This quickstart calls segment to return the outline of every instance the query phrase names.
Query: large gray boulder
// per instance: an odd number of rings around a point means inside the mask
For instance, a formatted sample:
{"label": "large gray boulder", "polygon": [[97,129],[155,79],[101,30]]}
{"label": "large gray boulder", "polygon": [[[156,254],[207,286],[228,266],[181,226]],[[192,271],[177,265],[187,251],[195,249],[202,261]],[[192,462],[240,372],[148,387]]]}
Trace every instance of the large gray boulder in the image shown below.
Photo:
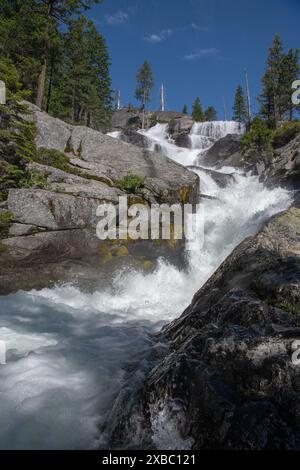
{"label": "large gray boulder", "polygon": [[285,146],[275,150],[274,155],[266,169],[264,176],[268,182],[280,184],[293,189],[300,189],[300,135],[299,135],[291,141]]}
{"label": "large gray boulder", "polygon": [[148,149],[149,145],[149,141],[146,136],[133,129],[129,127],[122,131],[119,137],[121,141],[129,143],[142,148],[144,149]]}
{"label": "large gray boulder", "polygon": [[53,149],[61,152],[65,152],[69,140],[72,132],[73,126],[59,119],[53,117],[46,113],[41,111],[38,107],[29,102],[25,102],[31,114],[24,116],[27,120],[34,120],[37,127],[36,144],[38,148],[42,147],[48,149]]}
{"label": "large gray boulder", "polygon": [[[27,164],[28,171],[41,176],[33,187],[26,189],[11,189],[1,210],[10,212],[13,216],[12,224],[9,229],[9,239],[0,240],[0,293],[47,285],[53,280],[73,280],[75,276],[92,283],[89,273],[97,279],[102,278],[108,264],[112,266],[111,271],[126,266],[133,266],[148,269],[155,264],[160,257],[164,257],[181,266],[185,263],[184,250],[184,242],[152,241],[113,241],[109,243],[100,241],[96,236],[96,226],[100,219],[96,215],[97,207],[102,203],[118,204],[120,196],[128,196],[129,203],[139,203],[148,207],[150,203],[197,203],[199,198],[199,178],[192,172],[161,155],[149,152],[130,144],[119,141],[100,132],[81,126],[72,126],[41,112],[35,105],[30,105],[32,113],[30,119],[36,120],[37,134],[36,143],[38,148],[54,149],[69,157],[69,163],[64,163],[64,171],[53,167],[32,162]],[[130,173],[139,176],[144,180],[144,187],[134,194],[128,194],[118,188],[120,180]],[[85,263],[85,269],[81,270],[80,263]],[[27,277],[21,276],[24,269],[27,273]]]}
{"label": "large gray boulder", "polygon": [[[169,352],[157,367],[148,375],[143,388],[130,403],[120,396],[111,421],[118,415],[118,426],[111,431],[111,446],[119,446],[121,436],[127,436],[131,442],[138,441],[142,448],[156,448],[157,438],[153,441],[157,427],[170,426],[178,431],[177,441],[181,442],[182,448],[202,449],[283,450],[295,450],[300,448],[300,402],[299,397],[300,367],[292,362],[293,342],[300,339],[300,209],[293,208],[270,220],[257,235],[246,240],[234,251],[211,278],[195,296],[191,304],[180,318],[167,327],[161,336],[169,342]],[[137,436],[135,423],[139,422],[139,435]]]}
{"label": "large gray boulder", "polygon": [[200,169],[200,171],[205,173],[211,177],[217,184],[220,188],[225,188],[231,184],[235,183],[236,181],[236,174],[234,173],[229,174],[223,173],[222,172],[209,169],[200,166],[189,166],[188,168],[192,171],[199,172]]}
{"label": "large gray boulder", "polygon": [[128,127],[129,126],[131,126],[137,129],[140,128],[142,123],[140,113],[137,111],[127,108],[122,108],[124,109],[117,110],[113,113],[112,122],[112,127],[115,129],[124,129]]}
{"label": "large gray boulder", "polygon": [[242,136],[235,134],[230,134],[219,140],[206,152],[204,156],[201,155],[201,163],[208,166],[234,166],[239,167],[245,165],[243,157],[241,153],[241,143],[240,143]]}
{"label": "large gray boulder", "polygon": [[96,199],[82,195],[78,195],[82,188],[74,187],[74,195],[42,190],[13,189],[9,191],[8,206],[9,211],[13,213],[15,222],[29,225],[33,225],[50,230],[68,230],[80,228],[93,228],[96,230],[97,217],[96,212],[102,198]]}
{"label": "large gray boulder", "polygon": [[[71,126],[42,112],[38,111],[36,107],[32,107],[33,114],[37,124],[37,144],[38,148],[56,149],[64,152],[72,158],[79,159],[93,166],[96,173],[113,181],[121,180],[129,173],[135,174],[145,179],[145,186],[150,192],[155,191],[154,197],[163,202],[173,203],[177,202],[196,203],[198,196],[198,177],[187,169],[162,155],[142,149],[128,143],[120,141],[102,133],[86,127],[78,126]],[[58,129],[61,124],[61,129]]]}
{"label": "large gray boulder", "polygon": [[190,137],[188,132],[181,132],[172,137],[174,138],[174,141],[175,143],[178,147],[191,149],[192,147],[192,145]]}

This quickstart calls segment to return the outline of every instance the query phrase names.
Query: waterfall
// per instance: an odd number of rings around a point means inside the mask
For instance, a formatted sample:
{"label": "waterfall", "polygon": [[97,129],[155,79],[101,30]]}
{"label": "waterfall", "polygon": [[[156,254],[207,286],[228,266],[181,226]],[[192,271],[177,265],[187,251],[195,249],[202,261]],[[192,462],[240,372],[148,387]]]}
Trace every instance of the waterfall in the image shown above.
{"label": "waterfall", "polygon": [[174,141],[168,133],[168,124],[157,124],[148,130],[140,130],[139,133],[143,135],[147,139],[148,143],[148,150],[153,151],[159,152],[179,163],[186,166],[192,165],[196,159],[199,154],[199,149],[189,150],[191,149],[181,148],[174,145]]}
{"label": "waterfall", "polygon": [[[154,363],[149,363],[149,353],[154,347],[157,352],[164,347],[152,334],[181,314],[191,301],[193,296],[236,246],[245,238],[256,233],[263,222],[289,206],[292,196],[282,188],[268,189],[254,176],[236,174],[227,188],[220,188],[210,175],[199,168],[195,168],[201,179],[201,190],[216,199],[203,199],[204,229],[204,246],[195,246],[189,253],[189,269],[183,272],[161,259],[155,271],[147,274],[133,270],[120,272],[109,288],[100,287],[96,292],[86,292],[71,284],[27,293],[21,292],[0,299],[0,338],[8,343],[7,365],[0,368],[0,410],[1,416],[0,449],[71,449],[108,447],[104,425],[124,383],[132,394]],[[142,133],[148,138],[150,150],[159,146],[162,153],[184,165],[191,165],[204,147],[228,133],[241,131],[236,123],[196,123],[190,133],[196,149],[178,149],[167,134],[167,125],[158,125]],[[178,446],[176,433],[165,434],[165,445],[172,449]],[[157,425],[155,442],[167,427],[162,419]],[[130,371],[130,385],[126,380]],[[230,172],[225,168],[219,172]]]}
{"label": "waterfall", "polygon": [[245,131],[245,126],[235,121],[215,121],[211,122],[207,122],[195,123],[192,128],[190,135],[192,146],[193,149],[197,148],[201,150],[206,150],[218,140],[230,134],[243,134]]}
{"label": "waterfall", "polygon": [[212,122],[207,122],[195,123],[192,128],[189,135],[192,149],[180,148],[174,145],[174,141],[168,133],[168,124],[157,124],[148,130],[143,130],[137,131],[140,133],[148,140],[148,148],[150,151],[154,151],[162,153],[177,162],[187,166],[197,163],[199,154],[208,150],[216,142],[229,134],[237,134],[242,135],[245,131],[245,126],[233,121],[216,121]]}

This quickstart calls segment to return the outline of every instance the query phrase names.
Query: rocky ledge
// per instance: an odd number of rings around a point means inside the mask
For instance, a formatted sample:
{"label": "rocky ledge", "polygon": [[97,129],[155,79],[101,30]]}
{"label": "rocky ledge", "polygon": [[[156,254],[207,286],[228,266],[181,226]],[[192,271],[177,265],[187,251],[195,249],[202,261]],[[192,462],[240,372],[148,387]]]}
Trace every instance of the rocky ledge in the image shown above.
{"label": "rocky ledge", "polygon": [[[37,130],[36,147],[58,152],[68,158],[63,170],[44,164],[33,162],[28,163],[28,168],[41,176],[46,183],[42,188],[37,185],[27,189],[10,189],[7,201],[1,203],[0,212],[7,212],[11,217],[9,232],[9,237],[1,241],[0,250],[0,293],[3,294],[23,288],[42,287],[52,281],[86,278],[88,272],[97,271],[96,279],[100,276],[98,269],[102,272],[104,265],[108,262],[120,267],[120,258],[128,257],[126,264],[132,263],[148,268],[161,256],[169,257],[174,261],[183,262],[183,247],[181,243],[116,242],[109,243],[101,242],[96,238],[96,209],[102,202],[118,204],[118,197],[128,195],[129,203],[140,203],[148,206],[153,203],[197,203],[199,196],[199,179],[195,174],[165,157],[117,140],[104,134],[86,127],[74,127],[41,111],[31,104],[31,117],[36,123]],[[123,190],[119,183],[129,174],[139,177],[143,184],[137,191]]]}
{"label": "rocky ledge", "polygon": [[[168,124],[168,133],[178,147],[187,148],[191,148],[191,141],[189,135],[194,123],[193,119],[189,116],[181,113],[171,112],[147,112],[145,116],[147,128],[151,127],[159,123]],[[125,108],[114,112],[112,122],[113,130],[119,132],[119,138],[123,141],[137,146],[143,148],[149,148],[149,143],[147,137],[139,133],[138,130],[142,129],[142,112],[126,108]]]}
{"label": "rocky ledge", "polygon": [[118,426],[111,431],[111,445],[117,447],[121,444],[121,436],[128,436],[128,445],[140,444],[142,448],[161,448],[159,430],[178,443],[179,448],[208,449],[300,449],[300,367],[292,363],[293,342],[300,339],[300,210],[294,207],[270,220],[256,236],[247,239],[241,243],[197,294],[183,315],[163,331],[162,338],[169,343],[169,351],[153,371],[149,375],[135,400],[125,401],[121,397],[114,411],[118,417]]}
{"label": "rocky ledge", "polygon": [[219,139],[201,158],[201,163],[204,165],[213,166],[221,168],[223,166],[231,166],[238,167],[245,166],[245,162],[241,153],[241,142],[242,136],[235,134],[229,134],[223,138]]}
{"label": "rocky ledge", "polygon": [[243,156],[241,142],[242,136],[238,135],[228,135],[218,141],[207,151],[201,155],[201,164],[218,168],[225,166],[230,166],[250,171],[260,176],[261,180],[269,186],[283,186],[289,189],[293,189],[300,190],[300,135],[293,138],[287,144],[275,149],[272,154],[258,154],[248,160],[246,156]]}
{"label": "rocky ledge", "polygon": [[266,164],[265,179],[269,182],[283,185],[290,188],[300,190],[300,134],[286,145],[274,151],[274,158],[271,164]]}

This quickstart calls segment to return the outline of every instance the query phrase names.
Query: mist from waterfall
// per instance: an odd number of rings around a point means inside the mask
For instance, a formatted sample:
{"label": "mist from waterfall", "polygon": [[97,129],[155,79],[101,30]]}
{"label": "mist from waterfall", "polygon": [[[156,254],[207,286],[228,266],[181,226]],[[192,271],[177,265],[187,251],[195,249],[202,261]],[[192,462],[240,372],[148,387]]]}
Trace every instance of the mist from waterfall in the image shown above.
{"label": "mist from waterfall", "polygon": [[[147,274],[133,270],[124,270],[117,275],[109,289],[100,288],[93,293],[83,292],[75,285],[65,285],[40,291],[22,292],[2,298],[0,302],[0,339],[5,339],[8,345],[7,365],[0,367],[0,410],[1,416],[0,449],[81,449],[107,447],[106,424],[115,399],[128,378],[133,390],[141,384],[146,374],[156,363],[149,352],[164,350],[165,346],[157,342],[151,333],[158,331],[164,324],[178,317],[189,304],[193,296],[231,251],[246,237],[256,233],[265,220],[289,206],[291,195],[281,188],[268,189],[254,176],[236,173],[234,169],[225,168],[224,173],[233,173],[227,188],[221,188],[205,170],[197,168],[201,183],[201,191],[215,198],[202,200],[205,235],[203,247],[195,246],[188,252],[189,268],[182,271],[161,259],[155,271]],[[236,123],[201,123],[194,126],[190,134],[193,149],[181,149],[175,146],[168,134],[167,125],[158,125],[142,133],[147,137],[150,149],[157,150],[183,165],[194,165],[201,153],[222,135],[238,130]],[[180,448],[184,445],[175,429],[171,429],[163,445],[171,449]],[[159,423],[167,429],[172,423]],[[159,436],[162,429],[155,429]]]}

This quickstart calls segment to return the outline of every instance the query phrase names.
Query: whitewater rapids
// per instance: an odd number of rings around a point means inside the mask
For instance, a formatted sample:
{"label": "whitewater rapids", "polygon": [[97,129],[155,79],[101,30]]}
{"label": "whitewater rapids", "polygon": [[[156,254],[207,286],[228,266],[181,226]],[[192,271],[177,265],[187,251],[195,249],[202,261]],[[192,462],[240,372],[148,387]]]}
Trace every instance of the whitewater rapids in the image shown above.
{"label": "whitewater rapids", "polygon": [[[225,258],[245,237],[256,233],[264,221],[290,206],[291,195],[281,188],[270,190],[258,181],[258,177],[234,173],[234,180],[224,189],[220,188],[206,172],[197,169],[201,182],[201,192],[215,196],[215,200],[206,199],[203,203],[205,230],[204,246],[189,251],[189,270],[181,271],[161,260],[154,273],[122,272],[116,277],[111,288],[90,294],[82,292],[75,286],[68,285],[26,293],[22,292],[0,298],[0,340],[5,341],[8,351],[6,365],[0,365],[0,449],[91,449],[106,446],[106,433],[103,427],[116,398],[130,371],[132,387],[140,383],[151,366],[148,352],[154,348],[161,349],[164,345],[156,344],[151,333],[157,331],[166,323],[179,316],[189,304],[194,294],[218,267]],[[181,164],[194,165],[200,153],[210,147],[214,141],[231,132],[242,132],[236,123],[221,123],[195,124],[191,132],[191,149],[178,149],[167,134],[167,125],[158,125],[144,133],[148,139],[150,150],[160,146],[160,151]],[[171,449],[180,448],[177,433],[170,432],[164,445]],[[232,173],[236,170],[225,168],[223,172]]]}

